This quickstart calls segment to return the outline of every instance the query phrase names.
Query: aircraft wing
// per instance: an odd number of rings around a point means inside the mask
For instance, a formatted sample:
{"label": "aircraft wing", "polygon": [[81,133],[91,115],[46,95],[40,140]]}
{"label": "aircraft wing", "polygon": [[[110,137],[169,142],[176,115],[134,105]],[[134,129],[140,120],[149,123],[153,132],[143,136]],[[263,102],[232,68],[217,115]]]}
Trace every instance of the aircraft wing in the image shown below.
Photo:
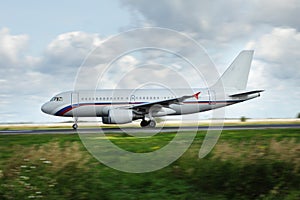
{"label": "aircraft wing", "polygon": [[187,99],[195,97],[194,98],[198,99],[200,92],[198,92],[196,93],[192,95],[188,95],[176,98],[169,99],[167,100],[144,103],[132,106],[132,107],[129,108],[132,109],[138,112],[139,113],[144,113],[142,114],[149,113],[150,108],[152,111],[153,112],[159,112],[163,107],[167,108],[172,104],[180,104],[186,100]]}

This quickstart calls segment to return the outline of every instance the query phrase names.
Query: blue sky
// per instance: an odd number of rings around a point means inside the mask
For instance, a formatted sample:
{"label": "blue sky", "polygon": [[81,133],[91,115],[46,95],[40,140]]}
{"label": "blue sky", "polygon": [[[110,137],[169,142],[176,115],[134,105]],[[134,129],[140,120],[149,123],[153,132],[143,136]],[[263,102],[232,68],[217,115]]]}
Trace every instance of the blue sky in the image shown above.
{"label": "blue sky", "polygon": [[[215,64],[218,71],[222,73],[241,50],[246,49],[254,49],[255,53],[250,74],[248,88],[253,89],[266,89],[261,97],[226,109],[226,117],[236,117],[245,116],[255,118],[294,118],[300,110],[300,20],[300,2],[296,0],[289,0],[285,1],[275,0],[254,1],[246,2],[241,0],[223,1],[173,0],[150,1],[142,0],[138,1],[128,0],[98,1],[52,1],[47,3],[39,1],[13,1],[1,1],[0,15],[0,122],[29,122],[62,121],[67,119],[48,116],[40,112],[40,105],[49,99],[55,94],[65,90],[72,90],[77,70],[88,53],[112,36],[133,28],[158,27],[173,29],[191,37],[203,47]],[[119,67],[120,71],[115,71],[111,76],[117,76],[125,72],[128,66],[136,64],[138,60],[130,55]],[[161,39],[159,35],[152,35],[153,39],[157,41]],[[182,45],[181,41],[174,40],[171,44]],[[112,51],[117,50],[117,46],[111,46],[108,50]],[[107,80],[107,85],[114,83],[112,78]],[[136,79],[132,76],[130,83],[134,84]],[[202,118],[208,117],[206,113],[201,113]],[[167,74],[162,74],[167,79]]]}
{"label": "blue sky", "polygon": [[38,55],[57,35],[68,32],[77,31],[82,31],[92,33],[98,33],[104,36],[106,36],[117,33],[121,27],[128,25],[130,22],[130,13],[121,6],[120,2],[116,0],[108,1],[99,1],[95,0],[91,1],[73,1],[67,0],[46,2],[30,0],[28,1],[19,1],[13,0],[11,1],[6,1],[1,3],[0,14],[0,24],[2,28],[6,27],[10,29],[12,34],[27,34],[30,38],[30,43],[29,47],[32,52]]}

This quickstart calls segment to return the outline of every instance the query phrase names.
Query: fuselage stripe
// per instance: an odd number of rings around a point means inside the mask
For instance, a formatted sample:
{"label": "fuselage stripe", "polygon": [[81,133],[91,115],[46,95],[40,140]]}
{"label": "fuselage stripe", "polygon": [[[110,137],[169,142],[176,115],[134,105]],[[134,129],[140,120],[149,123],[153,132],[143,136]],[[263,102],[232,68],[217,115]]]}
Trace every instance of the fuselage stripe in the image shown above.
{"label": "fuselage stripe", "polygon": [[[152,103],[150,102],[111,102],[100,102],[98,103],[82,103],[70,105],[66,106],[55,113],[56,116],[62,116],[68,112],[76,108],[84,106],[98,106],[117,105],[124,105],[122,106],[131,105],[148,103]],[[183,104],[207,104],[212,105],[225,103],[229,105],[230,104],[238,103],[244,101],[244,100],[227,100],[223,101],[191,101],[183,102]]]}

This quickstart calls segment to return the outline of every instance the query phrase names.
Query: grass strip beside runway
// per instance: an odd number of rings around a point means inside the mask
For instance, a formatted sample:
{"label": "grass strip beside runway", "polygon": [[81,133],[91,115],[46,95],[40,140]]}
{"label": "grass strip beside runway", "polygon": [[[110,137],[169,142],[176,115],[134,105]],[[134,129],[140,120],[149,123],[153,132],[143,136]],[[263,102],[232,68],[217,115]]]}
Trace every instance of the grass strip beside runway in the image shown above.
{"label": "grass strip beside runway", "polygon": [[[199,131],[189,150],[179,159],[167,167],[155,172],[140,174],[123,173],[107,167],[96,160],[86,151],[77,135],[0,135],[0,199],[27,199],[31,198],[44,199],[300,199],[300,129],[267,129],[265,130],[251,130],[223,131],[220,139],[212,152],[203,159],[198,159],[198,153],[206,132]],[[150,138],[134,138],[125,134],[108,134],[111,141],[120,147],[133,152],[149,152],[154,151],[168,144],[174,137],[175,133],[162,133]]]}

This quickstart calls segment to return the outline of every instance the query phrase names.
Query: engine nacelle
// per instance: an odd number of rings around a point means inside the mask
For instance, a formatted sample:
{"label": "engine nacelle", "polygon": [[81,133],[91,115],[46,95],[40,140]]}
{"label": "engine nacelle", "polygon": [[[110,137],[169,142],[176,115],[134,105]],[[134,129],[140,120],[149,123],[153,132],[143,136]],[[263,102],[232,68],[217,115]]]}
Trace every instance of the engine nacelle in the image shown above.
{"label": "engine nacelle", "polygon": [[105,124],[122,124],[129,123],[133,121],[133,114],[132,110],[124,109],[120,109],[112,108],[108,110],[107,111],[103,117],[102,118],[102,122]]}

